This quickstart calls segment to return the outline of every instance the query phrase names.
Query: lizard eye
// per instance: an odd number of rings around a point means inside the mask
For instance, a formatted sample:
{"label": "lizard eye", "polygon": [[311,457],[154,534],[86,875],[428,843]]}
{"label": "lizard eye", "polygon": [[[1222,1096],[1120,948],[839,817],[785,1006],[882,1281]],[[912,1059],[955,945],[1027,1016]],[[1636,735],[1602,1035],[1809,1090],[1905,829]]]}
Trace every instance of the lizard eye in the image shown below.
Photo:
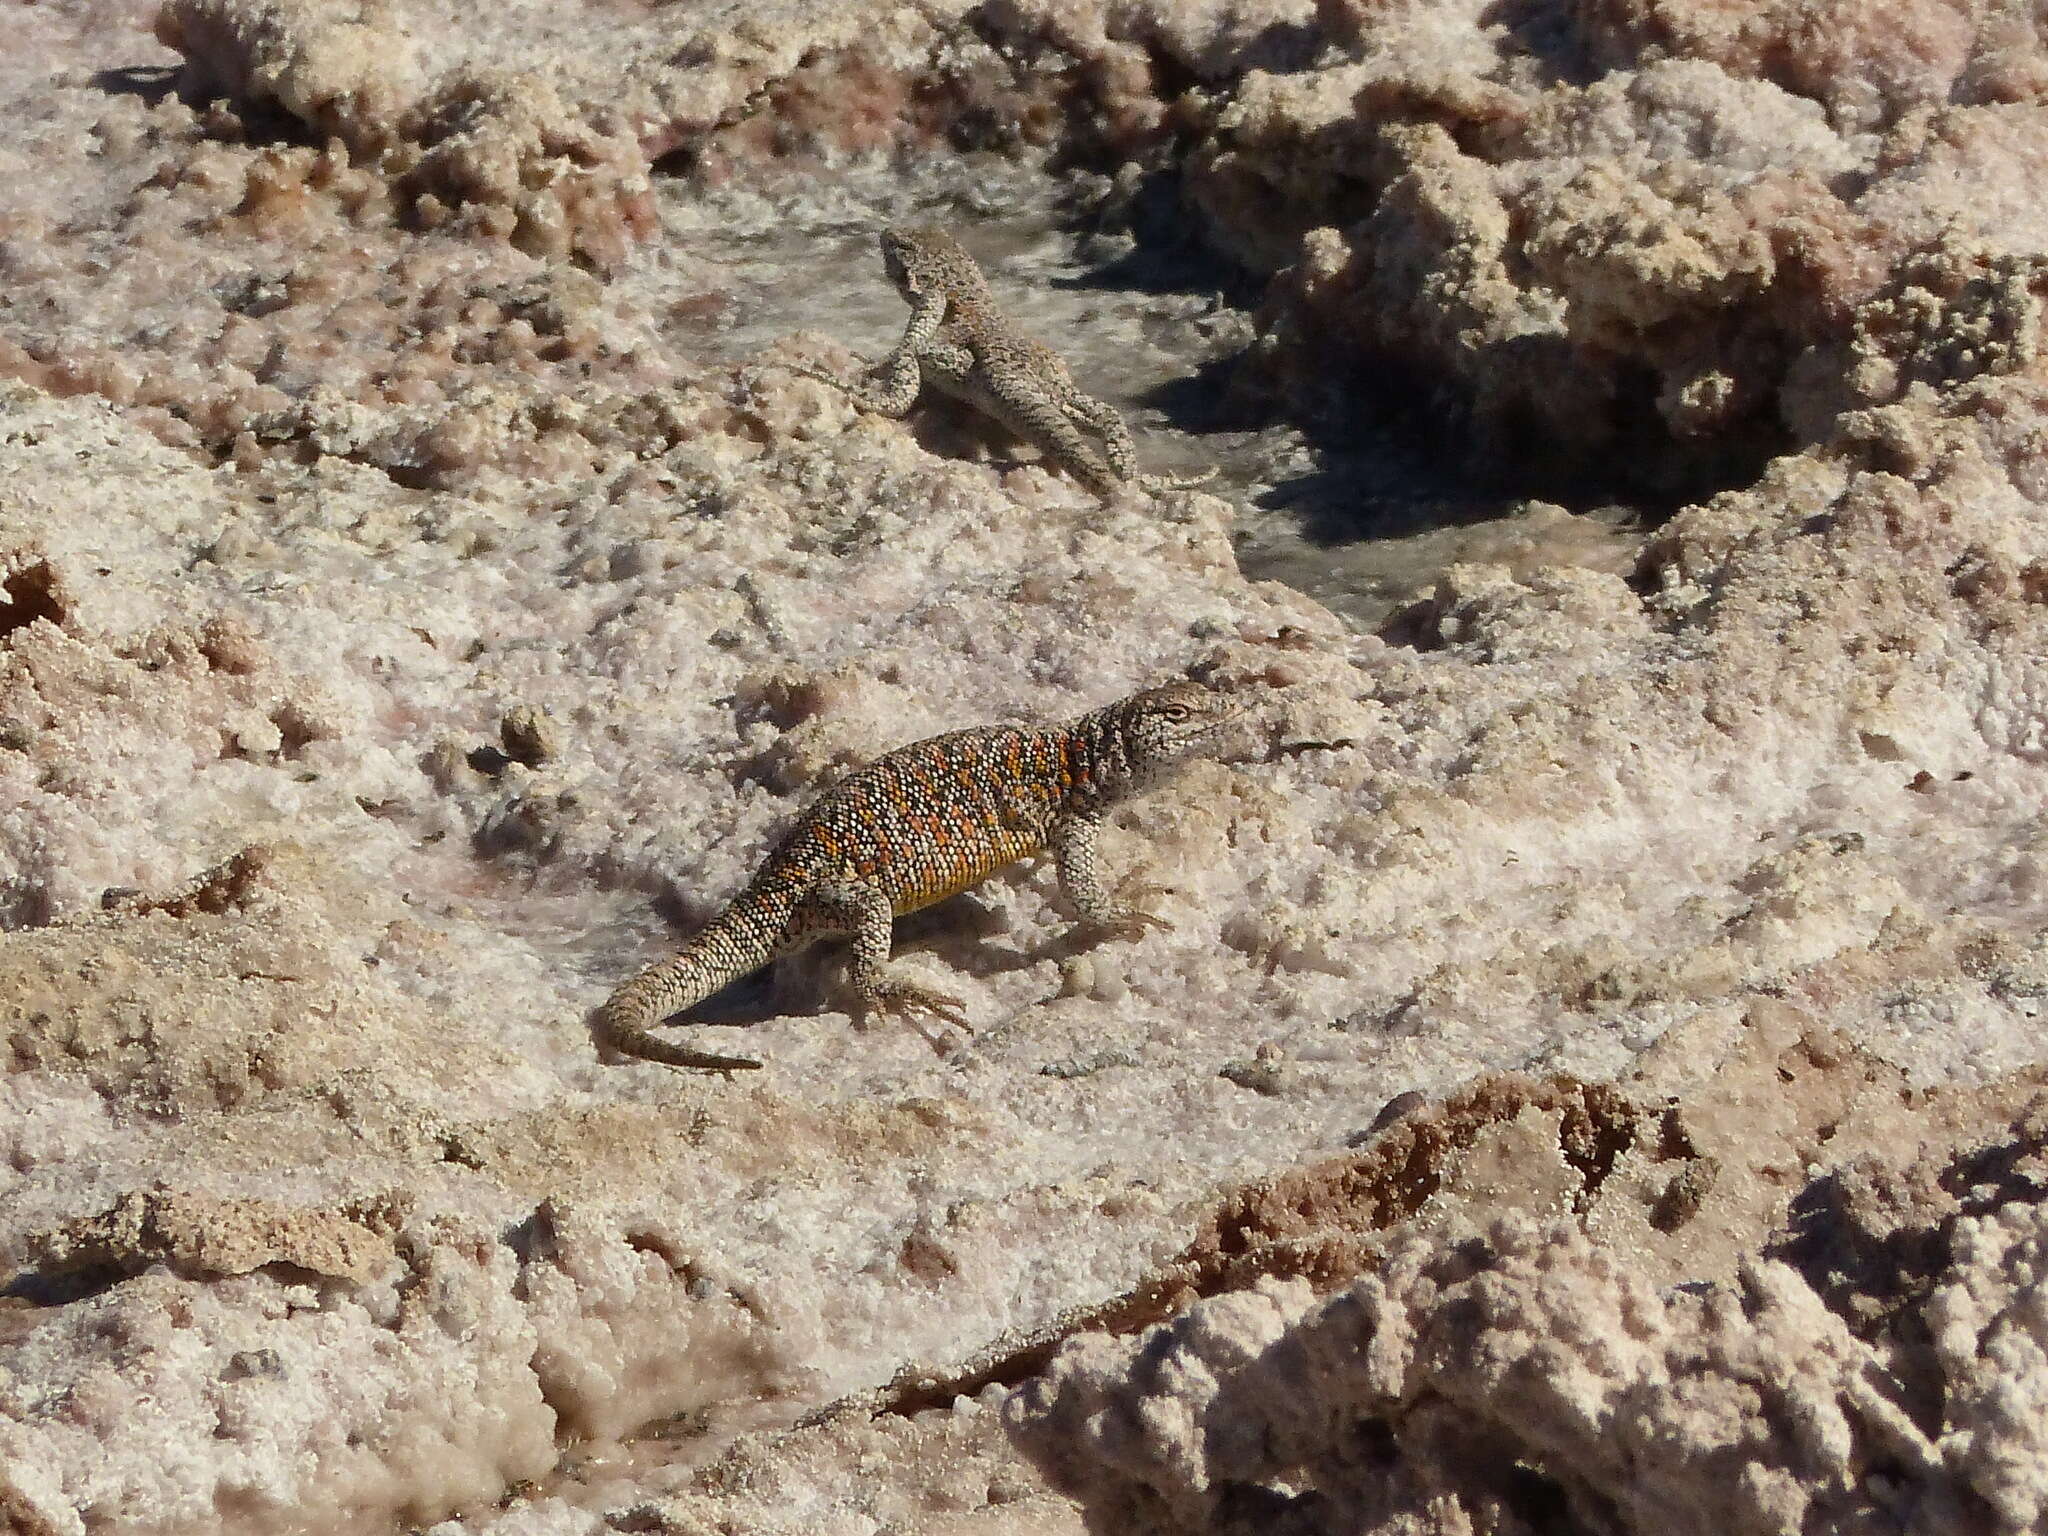
{"label": "lizard eye", "polygon": [[1164,719],[1171,723],[1179,723],[1185,721],[1189,716],[1189,710],[1186,706],[1178,704],[1171,704],[1162,707],[1161,713]]}

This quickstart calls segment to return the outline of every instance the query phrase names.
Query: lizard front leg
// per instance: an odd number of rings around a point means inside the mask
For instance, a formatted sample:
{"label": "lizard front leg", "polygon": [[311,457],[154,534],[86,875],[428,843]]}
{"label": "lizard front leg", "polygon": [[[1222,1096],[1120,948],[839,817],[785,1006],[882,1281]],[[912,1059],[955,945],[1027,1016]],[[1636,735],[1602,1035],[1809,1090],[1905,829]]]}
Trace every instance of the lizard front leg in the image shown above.
{"label": "lizard front leg", "polygon": [[908,413],[917,398],[922,383],[921,368],[916,354],[899,347],[875,367],[876,382],[850,382],[816,368],[800,364],[790,365],[790,372],[827,383],[845,392],[859,410],[899,419]]}
{"label": "lizard front leg", "polygon": [[916,295],[912,312],[900,342],[873,370],[878,377],[875,383],[851,384],[819,370],[799,365],[791,371],[835,385],[849,394],[860,409],[893,418],[905,416],[917,398],[922,380],[921,360],[934,343],[947,312],[949,302],[943,294]]}
{"label": "lizard front leg", "polygon": [[[1100,871],[1098,840],[1103,818],[1094,811],[1072,811],[1061,817],[1051,829],[1049,838],[1059,884],[1086,926],[1103,933],[1136,936],[1150,930],[1168,931],[1170,923],[1133,905],[1117,902],[1103,885]],[[1149,884],[1141,888],[1141,895],[1164,894],[1164,888]]]}

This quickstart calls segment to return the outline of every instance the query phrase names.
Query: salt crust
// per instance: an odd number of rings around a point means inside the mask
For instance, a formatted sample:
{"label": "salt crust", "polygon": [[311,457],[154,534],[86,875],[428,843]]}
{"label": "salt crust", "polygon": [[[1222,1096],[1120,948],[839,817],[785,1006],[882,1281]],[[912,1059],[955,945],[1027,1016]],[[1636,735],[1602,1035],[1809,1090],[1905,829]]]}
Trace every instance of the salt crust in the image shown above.
{"label": "salt crust", "polygon": [[[27,1531],[340,1529],[481,1510],[526,1478],[549,1491],[485,1523],[532,1532],[724,1520],[778,1467],[816,1531],[943,1514],[971,1530],[1074,1528],[993,1437],[954,1414],[748,1436],[701,1476],[589,1494],[566,1450],[666,1420],[724,1435],[903,1379],[997,1389],[1118,1295],[1178,1297],[1211,1377],[1240,1333],[1286,1339],[1389,1253],[1390,1337],[1430,1314],[1414,1287],[1498,1284],[1517,1375],[1453,1353],[1432,1365],[1461,1407],[1403,1423],[1381,1488],[1305,1431],[1286,1449],[1333,1490],[1300,1516],[1354,1521],[1437,1476],[1442,1498],[1399,1530],[1515,1529],[1514,1499],[1464,1438],[1550,1423],[1537,1473],[1586,1507],[1772,1517],[1800,1501],[1967,1487],[1986,1530],[2034,1519],[2038,1285],[2026,1099],[2047,975],[2045,591],[2037,35],[2004,13],[1916,8],[1882,38],[1823,8],[1775,7],[1732,29],[1709,8],[1244,7],[1006,8],[986,37],[943,8],[607,14],[526,5],[480,38],[434,9],[196,4],[165,13],[186,54],[151,53],[148,12],[82,3],[25,8],[0,74],[11,104],[0,430],[0,893],[9,1074],[0,1090],[0,1511]],[[1484,445],[1533,420],[1567,466],[1620,453],[1750,467],[1744,487],[1688,505],[1647,539],[1636,577],[1459,567],[1381,639],[1236,572],[1217,500],[1089,502],[1048,472],[942,461],[772,369],[708,368],[664,345],[637,180],[657,153],[742,175],[751,157],[925,143],[990,100],[1111,154],[1192,135],[1187,188],[1204,235],[1271,279],[1262,368],[1283,389],[1343,359],[1440,378]],[[818,970],[793,968],[753,1034],[775,1069],[744,1088],[596,1061],[581,1013],[605,988],[743,879],[776,825],[837,770],[946,726],[1074,710],[1198,661],[1265,693],[1260,730],[1131,818],[1109,856],[1177,886],[1175,936],[1083,953],[1063,942],[1043,872],[995,885],[905,936],[985,1025],[960,1058],[816,1009]],[[1216,1398],[1128,1381],[1121,1344],[1049,1383],[1033,1446],[1092,1507],[1206,1508],[1216,1485],[1181,1430],[1121,1442],[1121,1471],[1053,1410],[1067,1389],[1193,1421]],[[1439,1104],[1370,1135],[1448,1195],[1388,1203],[1369,1168],[1354,1214],[1293,1244],[1255,1192],[1307,1179],[1403,1091]],[[1793,1322],[1823,1342],[1810,1375],[1740,1395],[1710,1433],[1667,1393],[1578,1412],[1695,1356],[1707,1387]],[[96,71],[154,60],[228,93],[218,108],[88,84]],[[1247,1504],[1293,1473],[1223,1432]],[[986,1484],[936,1487],[916,1458],[951,1442]],[[1845,1399],[1863,1351],[1900,1376]],[[891,81],[835,113],[832,79]],[[1658,1455],[1621,1462],[1618,1437],[1654,1427]],[[405,33],[381,73],[350,49]],[[1611,1115],[1587,1095],[1644,1071]],[[1581,1087],[1500,1088],[1507,1067]],[[1736,1444],[1758,1478],[1709,1477]]]}
{"label": "salt crust", "polygon": [[[1995,12],[1938,3],[1871,14],[1850,5],[1520,7],[1458,4],[1330,7],[1345,53],[1324,68],[1249,75],[1213,116],[1189,168],[1189,189],[1226,250],[1278,278],[1266,297],[1273,372],[1310,400],[1333,357],[1362,358],[1368,371],[1421,376],[1457,407],[1456,441],[1479,440],[1522,465],[1564,472],[1598,459],[1619,482],[1669,494],[1748,476],[1767,454],[1817,438],[1843,409],[1894,399],[1917,368],[1954,380],[2011,366],[2009,353],[1940,344],[1941,364],[1903,335],[1886,347],[1902,285],[1929,296],[1968,289],[1994,330],[2025,329],[2034,306],[2024,278],[2001,289],[2001,270],[2030,271],[2041,220],[1994,193],[2041,144],[2032,82],[2048,57],[2036,32]],[[1952,196],[1957,159],[1973,159],[1975,194]],[[1904,367],[1865,366],[1854,355],[1874,345]],[[1930,286],[1906,277],[1916,266],[1945,273]]]}
{"label": "salt crust", "polygon": [[[1700,1023],[1672,1033],[1628,1082],[1603,1090],[1497,1078],[1395,1121],[1360,1152],[1241,1190],[1155,1285],[1174,1321],[1119,1339],[1081,1329],[1004,1408],[1015,1437],[1102,1530],[1524,1530],[1558,1506],[1592,1529],[1753,1532],[1791,1529],[2020,1532],[2037,1528],[2047,1496],[2037,1378],[2042,1153],[2048,1139],[2039,1071],[1988,1093],[1900,1094],[1895,1072],[1774,1005],[1759,1005],[1735,1028]],[[1794,1220],[1760,1251],[1752,1222],[1780,1205],[1768,1187],[1815,1154],[1831,1166],[1791,1202]]]}
{"label": "salt crust", "polygon": [[1947,1408],[1930,1436],[1893,1397],[1883,1355],[1858,1341],[1786,1265],[1753,1262],[1726,1288],[1660,1294],[1575,1227],[1502,1220],[1455,1243],[1419,1238],[1394,1245],[1373,1277],[1323,1302],[1304,1281],[1269,1281],[1201,1304],[1160,1332],[1119,1345],[1092,1340],[1073,1343],[1013,1406],[1029,1437],[1056,1444],[1060,1484],[1083,1498],[1099,1528],[1131,1531],[1474,1531],[1518,1529],[1544,1498],[1530,1486],[1533,1468],[1586,1528],[1705,1533],[1785,1531],[2023,1532],[2038,1528],[2045,1501],[2037,1275],[2048,1223],[2033,1205],[1959,1223],[1954,1235],[1963,1274],[1927,1295],[1925,1321],[1938,1332]]}

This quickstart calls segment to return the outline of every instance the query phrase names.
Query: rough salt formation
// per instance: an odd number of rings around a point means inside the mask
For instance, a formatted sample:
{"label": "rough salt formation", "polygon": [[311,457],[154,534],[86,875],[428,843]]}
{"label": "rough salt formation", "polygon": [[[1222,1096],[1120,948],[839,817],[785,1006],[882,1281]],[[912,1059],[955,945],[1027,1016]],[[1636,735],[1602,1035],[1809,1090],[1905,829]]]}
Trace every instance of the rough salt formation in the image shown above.
{"label": "rough salt formation", "polygon": [[[453,227],[508,241],[525,254],[613,267],[653,224],[651,194],[638,144],[622,132],[614,115],[574,113],[545,79],[528,72],[457,68],[429,87],[422,78],[416,40],[390,4],[357,5],[335,0],[168,0],[157,16],[157,38],[185,57],[178,89],[193,101],[224,100],[240,110],[273,108],[376,164],[394,182],[399,205],[421,228]],[[286,199],[300,169],[280,160],[264,193],[272,203]]]}
{"label": "rough salt formation", "polygon": [[184,57],[179,89],[196,100],[228,99],[247,107],[274,107],[323,135],[341,139],[353,152],[374,154],[398,142],[400,120],[422,90],[415,41],[391,6],[295,0],[170,0],[156,15],[156,37]]}
{"label": "rough salt formation", "polygon": [[74,1221],[39,1240],[37,1266],[42,1272],[110,1270],[139,1273],[158,1263],[209,1275],[242,1274],[274,1263],[363,1284],[391,1265],[394,1255],[369,1228],[340,1214],[317,1211],[302,1213],[261,1201],[217,1202],[169,1193],[131,1191],[101,1216]]}
{"label": "rough salt formation", "polygon": [[[2039,1018],[2048,990],[2048,384],[2040,349],[2038,33],[2009,9],[1915,8],[1876,24],[1812,7],[1113,5],[659,7],[61,0],[15,10],[0,75],[0,853],[0,1512],[27,1532],[764,1530],[1073,1531],[1121,1512],[1267,1527],[1519,1532],[1575,1509],[1624,1532],[1857,1520],[1863,1501],[2015,1531],[2038,1519]],[[903,200],[967,187],[961,149],[1037,144],[1089,158],[1107,217],[1159,221],[1161,158],[1188,151],[1173,226],[1231,254],[1265,291],[1247,390],[1359,413],[1361,377],[1418,401],[1468,462],[1511,480],[1728,486],[1678,508],[1623,566],[1458,565],[1375,636],[1236,566],[1222,498],[1090,496],[1023,455],[940,452],[777,368],[825,345],[785,335],[734,361],[699,344],[738,304],[686,232],[752,196],[798,229],[860,223],[847,157],[900,150]],[[1165,884],[1173,933],[1091,946],[1066,935],[1051,871],[1028,868],[900,927],[904,964],[964,1001],[978,1034],[955,1051],[826,1009],[828,954],[733,999],[695,1037],[768,1063],[743,1085],[598,1058],[587,1010],[738,888],[789,817],[834,776],[904,741],[987,720],[1061,717],[1199,664],[1263,700],[1246,742],[1112,827],[1105,861]],[[1210,1383],[1133,1378],[1126,1344],[1093,1343],[1024,1396],[1031,1447],[1085,1504],[1053,1492],[998,1438],[994,1396],[1030,1382],[1071,1334],[1152,1326]],[[1334,1356],[1324,1388],[1275,1407],[1246,1339],[1416,1340],[1489,1304],[1494,1323],[1398,1358]],[[1109,1447],[1060,1406],[1085,1398],[1130,1432]],[[1319,1403],[1387,1426],[1330,1444]]]}
{"label": "rough salt formation", "polygon": [[2048,1222],[2031,1206],[1960,1224],[1952,1278],[1927,1294],[1919,1320],[1939,1333],[1942,1370],[1924,1401],[1898,1402],[1882,1353],[1858,1341],[1786,1265],[1756,1262],[1726,1286],[1661,1294],[1575,1227],[1505,1221],[1453,1244],[1420,1237],[1394,1246],[1372,1277],[1321,1303],[1305,1281],[1270,1282],[1201,1304],[1153,1337],[1073,1344],[1015,1405],[1029,1435],[1057,1445],[1058,1481],[1090,1506],[1095,1529],[1135,1532],[1529,1530],[1548,1505],[1587,1527],[1663,1531],[1675,1536],[1790,1530],[2018,1533],[2035,1529],[2048,1503],[2043,1404],[2028,1375],[2044,1360],[2036,1274]]}
{"label": "rough salt formation", "polygon": [[1915,376],[1940,384],[2019,369],[2034,354],[2032,278],[2045,233],[2038,215],[2002,197],[1955,196],[1957,184],[2007,183],[2043,146],[2030,80],[2048,66],[2039,30],[1999,8],[1929,5],[1875,15],[1853,5],[1526,7],[1503,28],[1497,6],[1333,7],[1332,25],[1348,58],[1328,68],[1250,76],[1211,117],[1189,170],[1189,190],[1227,251],[1276,279],[1265,300],[1270,367],[1290,391],[1320,406],[1333,360],[1357,368],[1362,382],[1427,380],[1435,408],[1451,407],[1452,437],[1537,472],[1671,494],[1748,478],[1767,454],[1818,439],[1841,410],[1892,400]]}
{"label": "rough salt formation", "polygon": [[[1143,1292],[1155,1315],[1205,1295],[1175,1321],[1126,1338],[1083,1333],[1006,1405],[1014,1435],[1103,1531],[1514,1531],[1538,1527],[1560,1509],[1592,1528],[1710,1533],[1794,1530],[2019,1532],[2036,1528],[2047,1496],[2037,1381],[2044,1130],[2039,1072],[1988,1093],[1901,1094],[1893,1070],[1767,1006],[1732,1030],[1702,1022],[1673,1032],[1627,1083],[1606,1088],[1500,1079],[1396,1119],[1357,1154],[1234,1193],[1187,1251]],[[1792,1196],[1790,1225],[1760,1248],[1757,1223],[1783,1211],[1788,1167],[1826,1168]],[[1126,1332],[1144,1316],[1096,1316]]]}

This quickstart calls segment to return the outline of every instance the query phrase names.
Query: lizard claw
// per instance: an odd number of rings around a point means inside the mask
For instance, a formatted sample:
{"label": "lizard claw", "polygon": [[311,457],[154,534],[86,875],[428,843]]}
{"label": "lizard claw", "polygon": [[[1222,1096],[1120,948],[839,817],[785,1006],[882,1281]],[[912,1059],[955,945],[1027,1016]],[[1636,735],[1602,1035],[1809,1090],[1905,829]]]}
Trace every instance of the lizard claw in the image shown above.
{"label": "lizard claw", "polygon": [[1149,932],[1170,932],[1173,926],[1170,922],[1140,908],[1127,906],[1114,909],[1096,925],[1107,934],[1120,937],[1137,938]]}
{"label": "lizard claw", "polygon": [[884,998],[884,1006],[910,1016],[927,1014],[968,1033],[973,1033],[961,1000],[951,995],[907,985],[894,990]]}
{"label": "lizard claw", "polygon": [[1171,931],[1173,924],[1146,909],[1143,904],[1174,893],[1172,888],[1155,882],[1145,881],[1132,884],[1117,893],[1124,899],[1090,925],[1109,935],[1136,938],[1153,931],[1164,932]]}
{"label": "lizard claw", "polygon": [[943,1054],[945,1049],[943,1037],[926,1027],[921,1016],[928,1015],[970,1036],[974,1033],[961,1000],[954,996],[905,982],[892,982],[884,985],[871,1000],[871,1007],[904,1016],[935,1049]]}

